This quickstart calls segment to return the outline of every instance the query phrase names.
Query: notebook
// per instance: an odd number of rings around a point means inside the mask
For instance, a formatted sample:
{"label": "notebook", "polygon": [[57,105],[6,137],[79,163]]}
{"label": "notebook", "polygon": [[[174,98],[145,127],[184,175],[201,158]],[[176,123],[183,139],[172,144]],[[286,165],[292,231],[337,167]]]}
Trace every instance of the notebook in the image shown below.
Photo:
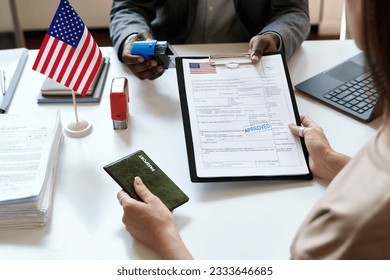
{"label": "notebook", "polygon": [[346,114],[364,122],[370,122],[379,116],[382,110],[369,68],[363,53],[360,53],[347,60],[296,85],[295,88],[302,92],[307,94]]}
{"label": "notebook", "polygon": [[[71,89],[64,86],[49,78],[46,78],[43,84],[40,92],[37,98],[37,103],[73,103]],[[93,82],[90,87],[90,88],[85,96],[81,96],[80,94],[76,93],[76,98],[78,103],[91,103],[100,102],[105,84],[110,63],[110,58],[106,56],[103,60],[99,70],[95,77]]]}
{"label": "notebook", "polygon": [[[49,96],[55,97],[60,96],[72,96],[72,90],[67,87],[48,77],[46,77],[41,89],[42,96],[46,97]],[[95,76],[92,82],[87,91],[86,96],[92,96],[96,87],[98,81],[100,77],[100,75],[105,64],[105,59],[103,59]],[[79,93],[75,93],[78,94],[79,96]]]}

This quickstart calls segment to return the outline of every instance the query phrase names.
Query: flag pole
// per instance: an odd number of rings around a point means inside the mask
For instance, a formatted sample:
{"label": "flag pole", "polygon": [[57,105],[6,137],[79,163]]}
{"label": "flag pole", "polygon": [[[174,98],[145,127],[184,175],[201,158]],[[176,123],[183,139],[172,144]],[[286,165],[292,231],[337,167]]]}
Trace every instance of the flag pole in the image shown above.
{"label": "flag pole", "polygon": [[92,131],[92,124],[87,121],[83,119],[79,120],[78,115],[76,97],[76,93],[73,89],[72,91],[72,95],[73,105],[75,117],[75,121],[70,122],[64,129],[65,133],[70,137],[78,138],[83,137],[89,135]]}
{"label": "flag pole", "polygon": [[78,123],[79,122],[78,117],[77,105],[76,100],[75,92],[76,91],[72,90],[72,95],[73,105],[75,117],[76,123]]}

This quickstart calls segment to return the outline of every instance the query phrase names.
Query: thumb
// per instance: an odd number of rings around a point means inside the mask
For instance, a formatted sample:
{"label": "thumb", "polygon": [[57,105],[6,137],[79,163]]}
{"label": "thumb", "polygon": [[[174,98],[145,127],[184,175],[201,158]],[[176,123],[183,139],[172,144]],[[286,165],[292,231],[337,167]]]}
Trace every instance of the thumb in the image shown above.
{"label": "thumb", "polygon": [[137,37],[137,40],[144,41],[149,40],[153,40],[153,37],[151,33],[147,31],[143,31],[143,32],[138,33],[136,37]]}
{"label": "thumb", "polygon": [[135,191],[137,194],[142,200],[142,201],[147,202],[149,199],[150,198],[154,196],[154,194],[149,191],[149,190],[144,184],[140,177],[136,176],[134,179],[134,187]]}
{"label": "thumb", "polygon": [[290,123],[289,126],[289,128],[293,135],[299,136],[299,132],[300,126],[298,126],[294,124]]}

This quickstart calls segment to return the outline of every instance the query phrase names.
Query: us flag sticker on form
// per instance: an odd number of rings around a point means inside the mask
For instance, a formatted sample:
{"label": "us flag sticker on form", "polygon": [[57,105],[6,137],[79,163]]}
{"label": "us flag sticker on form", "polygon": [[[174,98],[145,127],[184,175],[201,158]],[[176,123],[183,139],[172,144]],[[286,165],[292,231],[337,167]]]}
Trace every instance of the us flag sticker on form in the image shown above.
{"label": "us flag sticker on form", "polygon": [[215,66],[210,65],[210,63],[208,62],[203,62],[201,63],[189,63],[190,70],[190,74],[214,74],[216,73],[216,69]]}

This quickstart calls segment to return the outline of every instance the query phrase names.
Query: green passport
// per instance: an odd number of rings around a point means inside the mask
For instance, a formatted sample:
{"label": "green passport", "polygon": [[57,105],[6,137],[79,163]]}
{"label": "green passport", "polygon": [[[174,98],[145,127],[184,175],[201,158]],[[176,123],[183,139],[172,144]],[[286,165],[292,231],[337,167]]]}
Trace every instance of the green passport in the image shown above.
{"label": "green passport", "polygon": [[136,193],[133,186],[135,176],[139,176],[151,192],[158,197],[167,207],[171,211],[189,200],[188,196],[148,157],[142,150],[140,150],[103,167],[103,168],[129,195],[133,198],[142,201],[140,197]]}

